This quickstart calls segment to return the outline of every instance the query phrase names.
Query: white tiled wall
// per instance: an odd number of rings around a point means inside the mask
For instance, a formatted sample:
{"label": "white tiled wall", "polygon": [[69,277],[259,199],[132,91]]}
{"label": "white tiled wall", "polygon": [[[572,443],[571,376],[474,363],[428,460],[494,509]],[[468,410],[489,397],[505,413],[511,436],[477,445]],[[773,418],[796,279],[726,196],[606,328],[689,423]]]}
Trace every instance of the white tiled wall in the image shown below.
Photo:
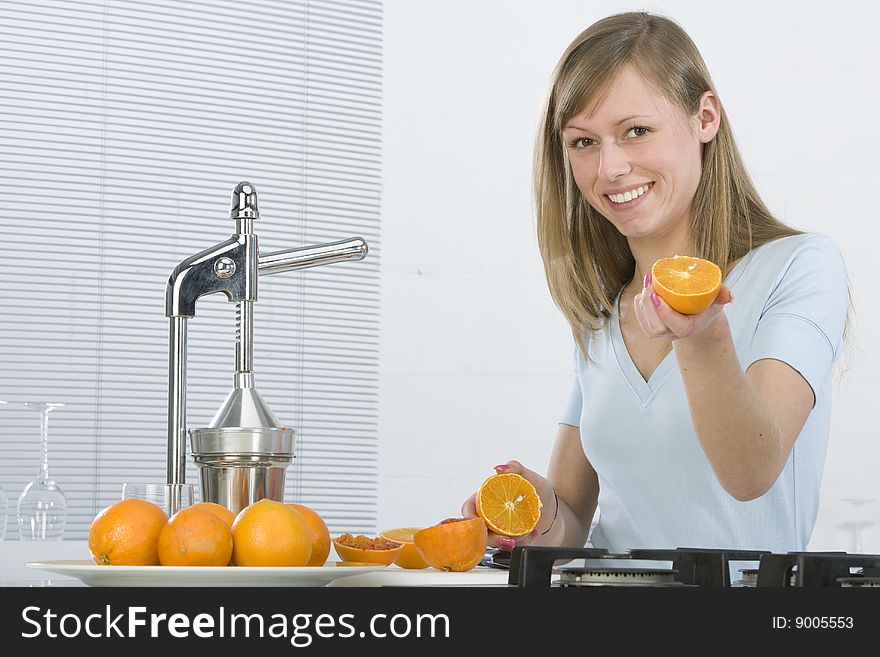
{"label": "white tiled wall", "polygon": [[[877,180],[880,133],[876,128],[880,48],[875,32],[880,14],[877,4],[853,0],[834,3],[748,0],[730,3],[494,0],[385,0],[385,138],[382,237],[382,319],[380,419],[380,527],[431,524],[454,514],[496,463],[515,457],[539,472],[546,469],[556,423],[569,390],[572,345],[569,330],[548,296],[535,240],[530,189],[531,148],[538,108],[552,67],[571,38],[599,17],[622,10],[649,8],[681,21],[703,51],[756,182],[773,210],[794,226],[827,233],[837,241],[849,264],[856,307],[856,352],[848,375],[837,390],[821,508],[811,548],[852,550],[853,533],[846,523],[858,520],[878,523],[863,530],[862,550],[880,553],[880,451],[875,416],[880,350],[872,338],[880,332],[874,279],[880,271],[875,254],[880,228],[871,194]],[[845,499],[878,500],[858,510]]]}

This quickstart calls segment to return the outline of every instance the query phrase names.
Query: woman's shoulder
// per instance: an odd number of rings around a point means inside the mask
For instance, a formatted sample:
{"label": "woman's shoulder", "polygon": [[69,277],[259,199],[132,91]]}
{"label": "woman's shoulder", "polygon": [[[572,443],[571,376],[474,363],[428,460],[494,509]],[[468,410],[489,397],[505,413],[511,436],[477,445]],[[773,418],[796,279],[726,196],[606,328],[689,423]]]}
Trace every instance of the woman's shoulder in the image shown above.
{"label": "woman's shoulder", "polygon": [[837,244],[830,236],[816,232],[805,232],[799,234],[778,238],[753,248],[745,257],[747,274],[743,278],[754,278],[781,277],[793,270],[811,270],[828,274],[835,271],[845,275],[845,266],[843,256]]}
{"label": "woman's shoulder", "polygon": [[799,234],[777,238],[753,248],[750,254],[753,258],[758,257],[764,260],[779,260],[783,262],[808,253],[816,255],[825,254],[842,258],[840,250],[835,242],[830,236],[816,232],[804,232]]}
{"label": "woman's shoulder", "polygon": [[747,262],[737,287],[758,299],[768,296],[772,298],[783,295],[816,299],[838,297],[848,285],[848,273],[842,253],[833,239],[827,235],[815,232],[805,233],[779,238],[758,246],[747,254]]}

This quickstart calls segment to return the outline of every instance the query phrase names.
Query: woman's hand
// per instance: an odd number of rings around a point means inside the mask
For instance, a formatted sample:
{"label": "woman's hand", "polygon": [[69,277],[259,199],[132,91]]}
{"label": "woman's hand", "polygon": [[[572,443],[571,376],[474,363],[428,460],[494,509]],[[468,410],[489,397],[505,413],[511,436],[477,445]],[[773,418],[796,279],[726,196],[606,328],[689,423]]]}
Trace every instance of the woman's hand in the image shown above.
{"label": "woman's hand", "polygon": [[[496,473],[513,473],[520,474],[534,486],[542,502],[541,516],[534,530],[530,534],[514,537],[509,537],[496,534],[490,530],[488,536],[488,546],[510,551],[517,545],[528,545],[551,526],[556,512],[555,506],[556,502],[553,487],[546,478],[524,467],[518,461],[512,460],[504,464],[495,466]],[[476,517],[476,492],[462,504],[461,513],[464,518]]]}
{"label": "woman's hand", "polygon": [[723,313],[723,306],[733,301],[733,296],[729,289],[722,283],[720,290],[713,304],[703,312],[692,315],[681,314],[671,308],[654,290],[650,273],[646,275],[642,292],[634,297],[633,306],[635,315],[644,333],[650,337],[674,340],[698,336],[717,323],[716,318]]}

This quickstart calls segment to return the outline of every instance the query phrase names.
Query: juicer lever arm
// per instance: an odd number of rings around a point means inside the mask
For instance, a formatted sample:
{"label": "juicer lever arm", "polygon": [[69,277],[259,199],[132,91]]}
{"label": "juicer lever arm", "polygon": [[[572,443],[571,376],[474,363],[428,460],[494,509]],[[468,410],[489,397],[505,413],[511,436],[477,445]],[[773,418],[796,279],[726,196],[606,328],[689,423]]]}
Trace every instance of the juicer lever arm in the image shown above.
{"label": "juicer lever arm", "polygon": [[366,257],[368,250],[367,242],[361,237],[354,237],[330,243],[287,249],[259,255],[259,276],[269,275],[283,272],[339,262],[353,260],[361,260]]}
{"label": "juicer lever arm", "polygon": [[257,296],[256,277],[249,273],[250,263],[256,260],[257,244],[256,235],[236,234],[226,240],[187,258],[174,268],[168,280],[166,288],[166,317],[179,317],[190,318],[195,316],[195,305],[198,298],[207,294],[221,292],[231,301],[255,301]]}

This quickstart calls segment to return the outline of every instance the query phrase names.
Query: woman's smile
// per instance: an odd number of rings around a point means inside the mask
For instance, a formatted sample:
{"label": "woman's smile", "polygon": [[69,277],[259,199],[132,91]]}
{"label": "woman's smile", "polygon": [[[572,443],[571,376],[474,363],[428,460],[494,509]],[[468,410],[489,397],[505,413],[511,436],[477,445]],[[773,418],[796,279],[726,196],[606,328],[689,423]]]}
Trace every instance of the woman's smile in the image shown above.
{"label": "woman's smile", "polygon": [[616,212],[629,210],[637,207],[641,205],[649,194],[654,186],[654,182],[648,182],[607,193],[602,194],[606,204]]}

